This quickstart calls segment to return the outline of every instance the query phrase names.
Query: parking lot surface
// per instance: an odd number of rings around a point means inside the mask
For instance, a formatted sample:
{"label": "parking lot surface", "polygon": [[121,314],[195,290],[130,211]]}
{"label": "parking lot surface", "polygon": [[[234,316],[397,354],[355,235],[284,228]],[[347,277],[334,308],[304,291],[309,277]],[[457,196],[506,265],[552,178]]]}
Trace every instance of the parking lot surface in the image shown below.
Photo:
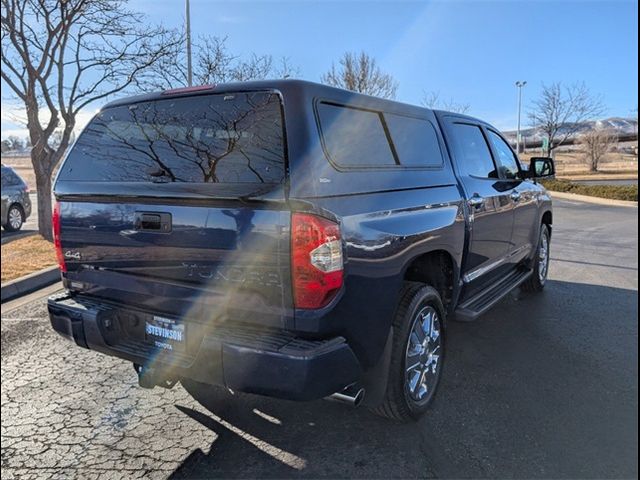
{"label": "parking lot surface", "polygon": [[188,386],[202,402],[193,399],[184,388],[142,390],[130,364],[79,348],[50,331],[43,297],[8,311],[3,305],[1,325],[2,478],[167,478],[344,478],[433,478],[496,477],[637,478],[638,449],[638,243],[637,208],[611,207],[556,200],[550,281],[543,295],[512,294],[474,324],[450,323],[447,361],[441,388],[430,412],[419,423],[403,425],[377,418],[364,410],[330,402],[294,403],[212,389],[208,393]]}

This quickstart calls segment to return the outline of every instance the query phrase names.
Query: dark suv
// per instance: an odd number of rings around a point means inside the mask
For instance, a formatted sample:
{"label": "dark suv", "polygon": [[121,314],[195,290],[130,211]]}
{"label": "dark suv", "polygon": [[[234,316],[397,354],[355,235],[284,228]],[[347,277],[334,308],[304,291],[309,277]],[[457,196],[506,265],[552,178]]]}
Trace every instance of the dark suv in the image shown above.
{"label": "dark suv", "polygon": [[534,178],[554,174],[550,159],[534,159],[530,168],[524,167],[496,128],[474,118],[407,105],[306,82],[289,80],[218,85],[174,90],[116,101],[104,107],[85,129],[61,167],[55,184],[54,234],[66,293],[48,300],[52,328],[84,347],[129,360],[135,365],[141,386],[170,386],[183,379],[281,398],[307,400],[328,397],[368,405],[380,414],[401,420],[418,417],[431,401],[443,369],[447,319],[474,320],[516,287],[535,292],[544,287],[548,270],[552,218],[551,199]]}
{"label": "dark suv", "polygon": [[1,193],[2,197],[1,212],[2,226],[7,232],[11,232],[20,230],[23,224],[30,215],[32,206],[29,194],[29,188],[25,181],[10,167],[3,165],[1,167]]}

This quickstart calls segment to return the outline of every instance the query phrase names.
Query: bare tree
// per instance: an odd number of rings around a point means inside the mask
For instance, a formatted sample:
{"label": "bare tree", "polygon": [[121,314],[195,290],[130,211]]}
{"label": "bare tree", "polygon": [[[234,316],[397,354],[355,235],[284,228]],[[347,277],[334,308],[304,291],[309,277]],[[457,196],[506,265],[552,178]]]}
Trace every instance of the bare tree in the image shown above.
{"label": "bare tree", "polygon": [[14,135],[10,135],[2,142],[6,147],[6,151],[21,151],[25,148],[25,144],[22,139]]}
{"label": "bare tree", "polygon": [[284,56],[280,57],[276,66],[274,67],[275,71],[276,77],[284,79],[298,77],[300,76],[300,70],[298,66],[292,64],[289,57]]}
{"label": "bare tree", "polygon": [[[237,68],[236,62],[237,58],[229,53],[226,46],[226,37],[222,38],[210,36],[201,37],[195,46],[196,54],[195,69],[195,77],[198,84],[203,84],[222,83],[228,81],[231,76],[231,70]],[[186,63],[179,62],[180,67]]]}
{"label": "bare tree", "polygon": [[349,52],[346,52],[339,61],[339,68],[333,63],[330,70],[321,77],[322,83],[341,88],[378,97],[391,99],[395,98],[398,85],[397,81],[390,74],[382,72],[378,66],[376,60],[364,52],[358,54]]}
{"label": "bare tree", "polygon": [[[205,35],[199,37],[193,46],[194,61],[193,70],[194,83],[199,85],[273,78],[288,78],[299,73],[297,67],[291,66],[288,58],[283,56],[277,64],[271,55],[260,55],[253,53],[245,57],[232,54],[227,47],[227,38]],[[155,87],[160,89],[181,87],[187,85],[186,59],[183,44],[183,34],[177,33],[178,40],[170,53],[161,59],[153,68],[155,75]]]}
{"label": "bare tree", "polygon": [[427,108],[443,110],[456,113],[465,114],[469,112],[471,108],[471,105],[467,103],[456,103],[452,97],[448,100],[443,100],[441,97],[440,92],[430,91],[432,92],[424,92],[421,104]]}
{"label": "bare tree", "polygon": [[[63,140],[63,129],[58,129],[52,133],[49,139],[49,145],[52,149],[57,150],[60,146],[60,145]],[[75,136],[73,131],[69,139],[69,144],[73,143]]]}
{"label": "bare tree", "polygon": [[618,139],[614,133],[605,129],[594,128],[581,136],[579,141],[585,160],[589,167],[591,172],[597,172],[600,164],[603,159],[613,148]]}
{"label": "bare tree", "polygon": [[605,110],[600,96],[593,95],[583,82],[566,87],[559,83],[554,83],[550,85],[543,85],[542,91],[539,98],[533,102],[533,108],[528,114],[532,125],[541,129],[549,141],[548,153],[553,154],[554,150],[566,143],[569,139],[577,134],[583,127],[582,123],[603,114]]}
{"label": "bare tree", "polygon": [[[177,37],[163,27],[149,27],[141,14],[128,10],[123,0],[1,0],[2,78],[26,109],[26,123],[32,148],[31,159],[35,173],[38,196],[39,231],[46,238],[51,239],[51,175],[69,145],[78,112],[88,105],[129,88],[142,87],[147,84],[152,66],[174,48]],[[55,142],[50,141],[56,130],[61,132]]]}

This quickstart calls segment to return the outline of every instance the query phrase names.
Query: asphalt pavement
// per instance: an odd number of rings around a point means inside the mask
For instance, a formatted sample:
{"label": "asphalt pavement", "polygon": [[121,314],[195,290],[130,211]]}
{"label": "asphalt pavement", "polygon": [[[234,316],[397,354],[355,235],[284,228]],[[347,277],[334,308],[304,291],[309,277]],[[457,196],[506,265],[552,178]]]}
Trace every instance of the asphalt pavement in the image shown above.
{"label": "asphalt pavement", "polygon": [[212,389],[207,395],[192,389],[203,401],[193,400],[184,388],[140,390],[131,364],[75,347],[50,331],[43,297],[3,305],[1,325],[2,478],[94,477],[221,478],[638,478],[638,209],[556,201],[550,279],[545,293],[538,295],[512,294],[484,317],[471,324],[452,323],[449,328],[447,361],[440,390],[429,414],[416,424],[401,425],[375,417],[365,410],[325,401],[294,403]]}

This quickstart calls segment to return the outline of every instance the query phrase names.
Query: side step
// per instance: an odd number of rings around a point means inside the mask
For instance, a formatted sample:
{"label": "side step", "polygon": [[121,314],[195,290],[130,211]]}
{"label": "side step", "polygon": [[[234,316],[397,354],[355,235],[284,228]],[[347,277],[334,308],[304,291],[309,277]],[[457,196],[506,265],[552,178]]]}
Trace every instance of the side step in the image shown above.
{"label": "side step", "polygon": [[455,319],[459,321],[472,321],[476,319],[487,311],[513,290],[529,278],[533,270],[521,270],[515,270],[508,275],[488,287],[473,297],[467,300],[458,306],[454,313]]}

